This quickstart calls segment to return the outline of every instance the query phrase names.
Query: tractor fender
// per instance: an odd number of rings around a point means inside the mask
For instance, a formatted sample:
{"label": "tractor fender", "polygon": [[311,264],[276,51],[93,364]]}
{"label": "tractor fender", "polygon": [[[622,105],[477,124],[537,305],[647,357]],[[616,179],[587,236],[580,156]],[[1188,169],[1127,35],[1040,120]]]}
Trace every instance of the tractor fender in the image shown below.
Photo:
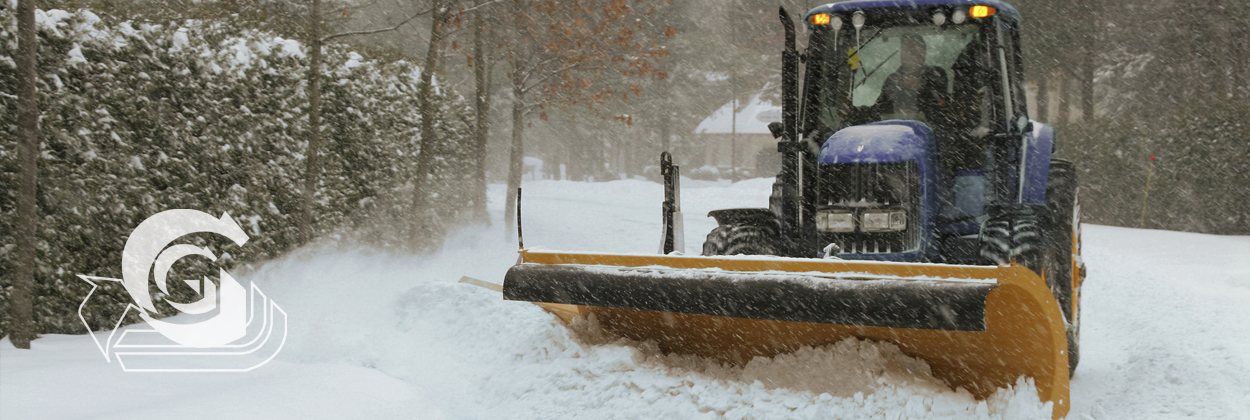
{"label": "tractor fender", "polygon": [[1054,126],[1037,122],[1033,122],[1033,130],[1026,134],[1028,140],[1025,152],[1027,157],[1025,164],[1023,198],[1022,202],[1028,204],[1044,204],[1048,182],[1049,166],[1050,160],[1054,150],[1055,139]]}

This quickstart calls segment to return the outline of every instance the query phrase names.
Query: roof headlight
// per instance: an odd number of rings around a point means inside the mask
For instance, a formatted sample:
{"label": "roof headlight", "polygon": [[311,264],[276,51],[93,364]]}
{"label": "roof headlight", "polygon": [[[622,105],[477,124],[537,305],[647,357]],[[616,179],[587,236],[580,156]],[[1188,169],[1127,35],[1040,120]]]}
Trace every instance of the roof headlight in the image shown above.
{"label": "roof headlight", "polygon": [[965,22],[967,18],[967,14],[965,10],[961,9],[956,9],[953,13],[951,17],[952,23],[957,24],[961,24]]}

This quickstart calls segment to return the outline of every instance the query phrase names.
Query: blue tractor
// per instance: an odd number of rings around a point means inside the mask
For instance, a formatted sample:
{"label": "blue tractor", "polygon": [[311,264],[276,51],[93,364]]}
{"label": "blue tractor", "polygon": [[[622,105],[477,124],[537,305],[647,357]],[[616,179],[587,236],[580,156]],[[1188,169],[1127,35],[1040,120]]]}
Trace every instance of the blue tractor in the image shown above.
{"label": "blue tractor", "polygon": [[767,254],[793,257],[980,265],[1021,263],[1043,276],[1062,308],[1068,328],[1070,371],[1078,362],[1079,292],[1084,275],[1080,254],[1080,215],[1074,164],[1054,157],[1056,142],[1053,126],[1031,121],[1027,115],[1019,32],[1022,18],[1011,5],[998,1],[934,0],[852,0],[810,9],[803,20],[810,37],[805,52],[796,51],[794,28],[783,8],[781,15],[786,34],[783,55],[783,121],[771,124],[784,165],[774,184],[768,208],[713,210],[718,225],[703,244],[703,255]]}

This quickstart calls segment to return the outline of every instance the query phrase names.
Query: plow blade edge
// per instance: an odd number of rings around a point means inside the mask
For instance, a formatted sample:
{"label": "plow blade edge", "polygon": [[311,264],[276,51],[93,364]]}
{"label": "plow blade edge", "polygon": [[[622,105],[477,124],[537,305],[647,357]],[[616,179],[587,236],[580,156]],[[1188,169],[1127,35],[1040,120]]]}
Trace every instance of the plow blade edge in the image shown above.
{"label": "plow blade edge", "polygon": [[569,323],[573,318],[594,315],[603,329],[630,339],[655,341],[664,352],[698,355],[741,366],[754,357],[770,357],[806,346],[828,345],[850,337],[893,342],[906,354],[927,360],[935,377],[954,387],[962,387],[982,399],[1024,377],[1032,378],[1042,401],[1053,403],[1053,418],[1062,418],[1068,411],[1067,339],[1059,307],[1042,277],[1022,266],[976,266],[807,259],[590,254],[522,251],[522,262],[508,271],[503,286],[504,299],[536,302]]}
{"label": "plow blade edge", "polygon": [[816,273],[752,272],[644,267],[522,264],[512,268],[505,278],[504,299],[681,313],[686,314],[811,323],[960,331],[984,331],[986,294],[997,285],[991,282],[911,281],[892,279],[853,279],[820,277]]}

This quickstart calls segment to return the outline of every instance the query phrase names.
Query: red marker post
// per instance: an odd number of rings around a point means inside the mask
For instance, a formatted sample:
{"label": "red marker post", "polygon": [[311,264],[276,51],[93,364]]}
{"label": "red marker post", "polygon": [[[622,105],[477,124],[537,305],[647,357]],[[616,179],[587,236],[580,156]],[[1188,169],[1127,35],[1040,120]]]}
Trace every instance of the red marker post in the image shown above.
{"label": "red marker post", "polygon": [[1139,223],[1139,228],[1144,228],[1144,221],[1148,200],[1150,184],[1152,178],[1154,162],[1156,161],[1156,155],[1152,154],[1149,158],[1150,160],[1150,164],[1148,172],[1148,177],[1145,191],[1145,195],[1143,201],[1143,206]]}

